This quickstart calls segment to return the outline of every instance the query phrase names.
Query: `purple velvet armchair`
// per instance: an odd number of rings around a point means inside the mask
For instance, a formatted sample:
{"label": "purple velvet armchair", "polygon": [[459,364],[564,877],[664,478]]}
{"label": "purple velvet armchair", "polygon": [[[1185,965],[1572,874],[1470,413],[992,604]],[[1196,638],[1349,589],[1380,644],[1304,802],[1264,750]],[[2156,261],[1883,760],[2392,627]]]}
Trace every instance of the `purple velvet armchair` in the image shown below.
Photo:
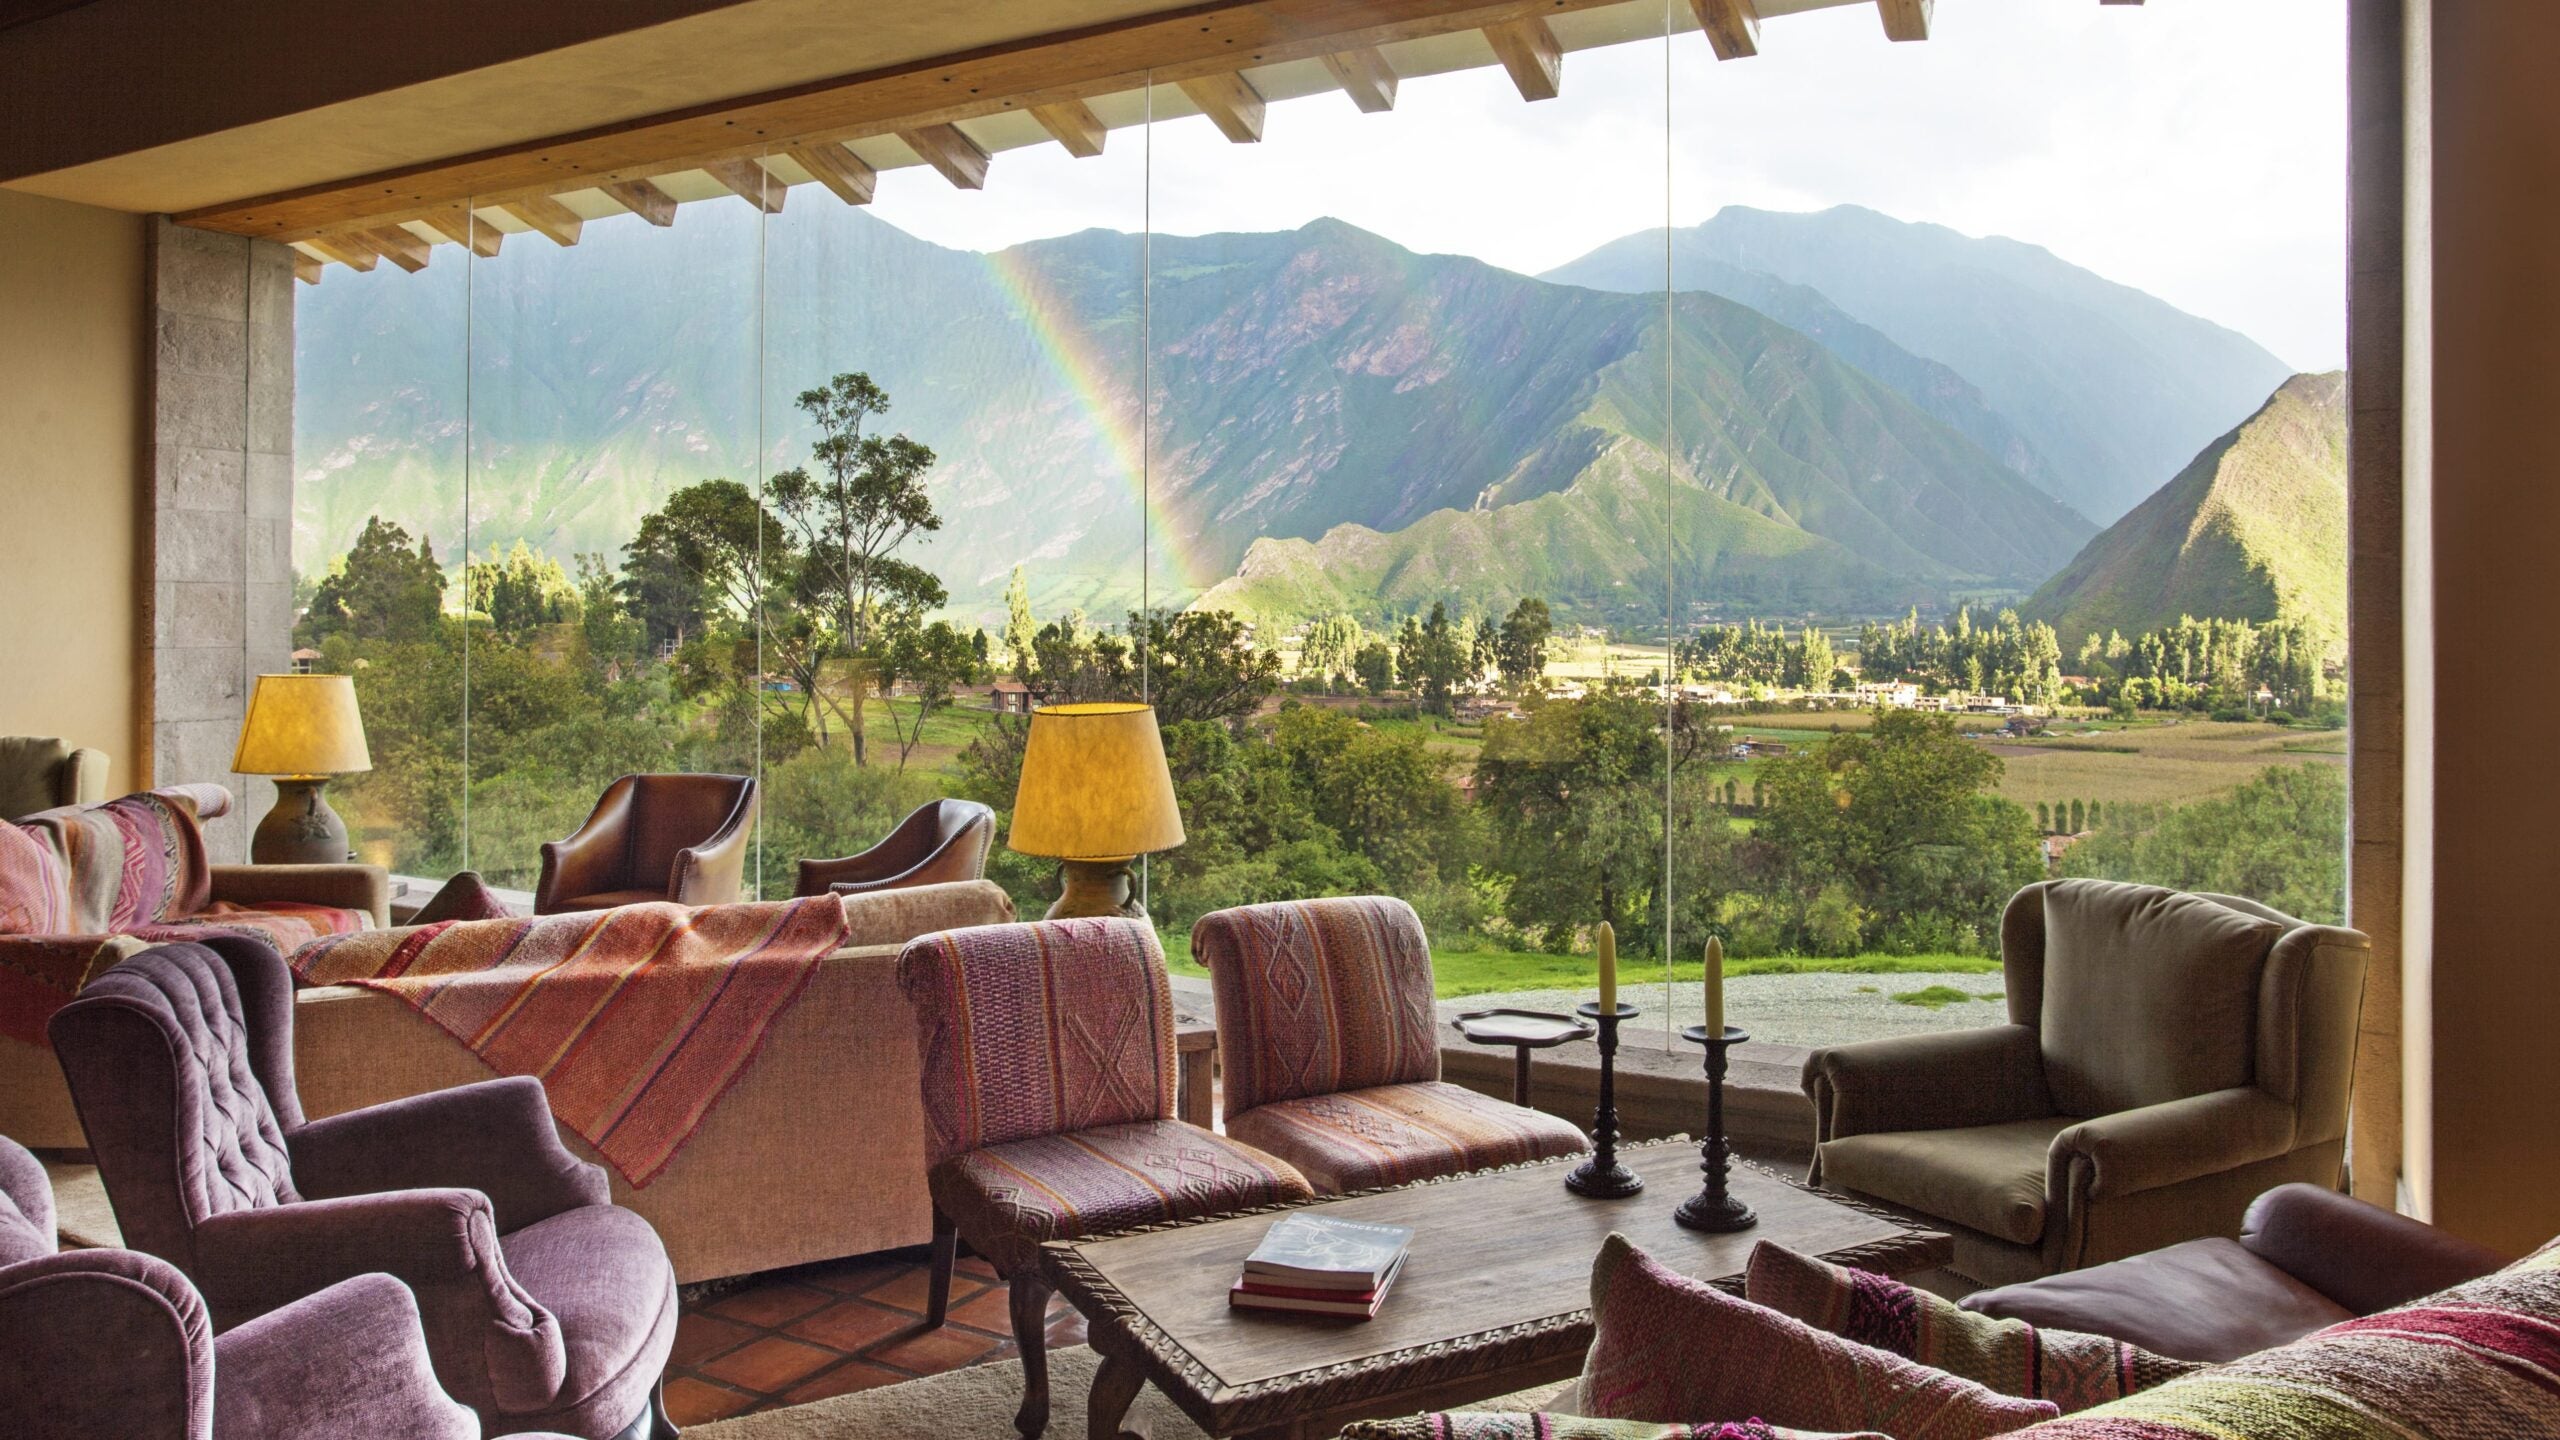
{"label": "purple velvet armchair", "polygon": [[0,1138],[0,1413],[8,1416],[8,1433],[26,1440],[332,1440],[355,1435],[396,1440],[478,1440],[479,1419],[440,1390],[429,1365],[416,1304],[401,1284],[380,1273],[353,1277],[215,1339],[200,1296],[174,1268],[153,1257],[122,1249],[55,1253],[52,1198],[42,1168],[22,1149]]}
{"label": "purple velvet armchair", "polygon": [[609,1203],[606,1176],[562,1146],[538,1081],[522,1077],[494,1080],[305,1122],[293,1078],[291,977],[273,950],[251,941],[218,940],[150,949],[100,976],[53,1018],[50,1033],[127,1242],[178,1267],[202,1293],[216,1327],[229,1331],[366,1272],[386,1272],[414,1292],[436,1378],[496,1435],[543,1429],[594,1440],[673,1435],[656,1397],[676,1323],[676,1284],[661,1243],[644,1220]]}

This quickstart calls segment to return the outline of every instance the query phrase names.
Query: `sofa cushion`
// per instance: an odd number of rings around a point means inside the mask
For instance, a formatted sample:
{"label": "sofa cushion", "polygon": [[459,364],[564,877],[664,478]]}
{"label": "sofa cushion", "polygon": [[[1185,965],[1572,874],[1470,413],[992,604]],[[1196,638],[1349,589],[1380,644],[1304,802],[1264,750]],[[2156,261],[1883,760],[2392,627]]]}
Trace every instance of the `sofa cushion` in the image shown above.
{"label": "sofa cushion", "polygon": [[324,936],[356,933],[370,928],[371,916],[365,911],[287,901],[265,901],[254,907],[218,901],[198,913],[172,921],[133,927],[131,934],[155,942],[198,942],[215,935],[247,935],[264,941],[287,957],[300,947]]}
{"label": "sofa cushion", "polygon": [[1672,1271],[1613,1233],[1595,1261],[1591,1293],[1594,1337],[1573,1409],[1598,1418],[1708,1424],[1752,1420],[1819,1431],[1878,1431],[1903,1440],[1968,1440],[2007,1433],[2058,1413],[2050,1402],[2001,1396],[1975,1383],[1830,1334]]}
{"label": "sofa cushion", "polygon": [[936,1205],[1004,1276],[1037,1275],[1041,1242],[1103,1233],[1140,1224],[1205,1215],[1306,1198],[1312,1193],[1298,1172],[1275,1158],[1220,1134],[1174,1120],[1157,1120],[1012,1141],[964,1154],[935,1167],[927,1178]]}
{"label": "sofa cushion", "polygon": [[1483,1095],[1451,1083],[1436,1081],[1380,1087],[1273,1102],[1229,1117],[1228,1132],[1293,1164],[1321,1193],[1342,1193],[1504,1165],[1584,1153],[1589,1139],[1570,1122]]}
{"label": "sofa cushion", "polygon": [[2067,1117],[2055,1116],[1960,1129],[1874,1133],[1834,1139],[1819,1146],[1824,1183],[1870,1195],[2021,1245],[2035,1244],[2043,1234],[2046,1211],[2047,1160],[2053,1137],[2074,1122]]}
{"label": "sofa cushion", "polygon": [[1606,1420],[1550,1413],[1454,1412],[1355,1422],[1342,1432],[1341,1440],[1891,1440],[1870,1431],[1851,1435],[1815,1433],[1754,1420],[1720,1424],[1675,1424]]}
{"label": "sofa cushion", "polygon": [[2065,1329],[2041,1329],[2025,1322],[1974,1313],[1936,1295],[1871,1272],[1841,1266],[1764,1241],[1754,1247],[1746,1273],[1744,1297],[1826,1331],[1977,1382],[2003,1394],[2053,1401],[2066,1414],[2143,1389],[2197,1367],[2193,1362],[2168,1359],[2103,1335]]}
{"label": "sofa cushion", "polygon": [[2154,887],[2087,879],[2051,883],[2044,891],[2045,944],[2040,1026],[2047,1078],[2057,1111],[2078,1116],[2105,1115],[2244,1085],[2254,1078],[2254,1036],[2260,976],[2268,951],[2285,928],[2276,921],[2241,913],[2200,897]]}
{"label": "sofa cushion", "polygon": [[0,935],[48,935],[69,930],[72,910],[67,876],[58,851],[45,832],[15,824],[0,824]]}
{"label": "sofa cushion", "polygon": [[2352,1312],[2230,1239],[2217,1237],[2182,1243],[2114,1262],[1979,1292],[1964,1299],[1964,1307],[1990,1317],[2110,1335],[2157,1354],[2217,1363],[2279,1346],[2352,1316]]}

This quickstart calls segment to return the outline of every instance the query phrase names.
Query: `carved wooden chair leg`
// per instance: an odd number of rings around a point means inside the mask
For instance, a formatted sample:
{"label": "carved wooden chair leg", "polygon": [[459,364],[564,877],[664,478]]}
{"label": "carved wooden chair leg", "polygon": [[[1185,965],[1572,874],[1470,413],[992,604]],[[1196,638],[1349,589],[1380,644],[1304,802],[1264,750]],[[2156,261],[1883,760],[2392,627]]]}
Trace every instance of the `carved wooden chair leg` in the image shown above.
{"label": "carved wooden chair leg", "polygon": [[1047,1426],[1050,1409],[1050,1392],[1045,1330],[1051,1287],[1035,1277],[1016,1277],[1010,1283],[1009,1302],[1011,1321],[1024,1372],[1024,1399],[1015,1423],[1023,1440],[1040,1440]]}
{"label": "carved wooden chair leg", "polygon": [[928,1328],[938,1328],[945,1323],[957,1251],[958,1236],[955,1224],[937,1206],[932,1213],[932,1232],[927,1319]]}

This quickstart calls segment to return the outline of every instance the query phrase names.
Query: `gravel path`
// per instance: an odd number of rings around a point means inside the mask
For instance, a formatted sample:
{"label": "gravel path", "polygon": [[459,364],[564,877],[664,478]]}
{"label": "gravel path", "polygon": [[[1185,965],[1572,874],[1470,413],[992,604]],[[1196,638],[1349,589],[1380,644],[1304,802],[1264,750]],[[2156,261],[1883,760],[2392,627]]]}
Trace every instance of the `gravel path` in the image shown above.
{"label": "gravel path", "polygon": [[[1999,973],[1827,974],[1737,976],[1726,981],[1727,1022],[1747,1030],[1756,1042],[1819,1046],[1900,1034],[1969,1028],[2005,1023],[2007,1011],[1997,998],[2004,985]],[[1565,1012],[1597,997],[1591,989],[1508,992],[1441,1002],[1467,1011],[1503,1007]],[[1622,983],[1620,999],[1644,1012],[1630,1027],[1631,1036],[1660,1037],[1663,1020],[1663,983]],[[1673,988],[1673,1028],[1702,1022],[1700,986],[1688,982]],[[1934,1009],[1895,1001],[1892,996],[1924,991],[1940,985],[1973,997]]]}

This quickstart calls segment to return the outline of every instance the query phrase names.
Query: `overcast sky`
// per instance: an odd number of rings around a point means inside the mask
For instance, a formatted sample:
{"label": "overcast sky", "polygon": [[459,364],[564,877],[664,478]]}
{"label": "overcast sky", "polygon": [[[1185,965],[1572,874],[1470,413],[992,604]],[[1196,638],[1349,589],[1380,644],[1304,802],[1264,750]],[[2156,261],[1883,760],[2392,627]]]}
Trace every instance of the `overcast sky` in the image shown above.
{"label": "overcast sky", "polygon": [[1974,234],[2010,235],[2246,333],[2300,369],[2334,369],[2344,361],[2344,7],[2335,0],[2151,0],[2137,8],[2078,0],[1940,0],[1930,42],[1889,45],[1869,5],[1768,20],[1758,57],[1719,65],[1694,31],[1669,42],[1649,41],[1568,55],[1561,99],[1527,105],[1498,68],[1405,81],[1393,114],[1361,115],[1338,93],[1274,104],[1260,145],[1233,146],[1198,116],[1113,134],[1103,158],[1077,161],[1054,145],[1000,155],[983,192],[958,192],[922,169],[883,176],[877,214],[940,244],[985,249],[1094,226],[1189,233],[1290,228],[1331,214],[1419,250],[1461,253],[1534,274],[1633,230],[1698,223],[1728,203],[1798,211],[1848,202]]}

